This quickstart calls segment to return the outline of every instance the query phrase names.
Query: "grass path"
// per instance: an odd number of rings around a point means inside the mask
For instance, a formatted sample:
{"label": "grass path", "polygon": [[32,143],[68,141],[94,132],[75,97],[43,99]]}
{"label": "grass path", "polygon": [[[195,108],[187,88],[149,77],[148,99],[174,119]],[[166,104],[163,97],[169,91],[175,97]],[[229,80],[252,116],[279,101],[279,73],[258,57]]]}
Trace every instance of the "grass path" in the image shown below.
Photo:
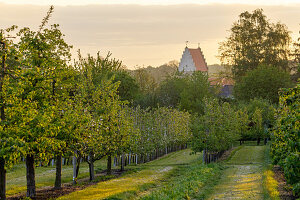
{"label": "grass path", "polygon": [[215,187],[214,192],[208,199],[211,200],[216,200],[245,199],[253,199],[257,200],[264,199],[263,182],[263,174],[265,155],[265,146],[244,146],[235,153],[225,164],[226,168],[224,171],[219,184]]}
{"label": "grass path", "polygon": [[176,152],[175,152],[161,158],[145,164],[136,166],[129,166],[126,168],[136,172],[126,173],[119,178],[101,182],[95,185],[89,187],[83,190],[74,192],[68,195],[60,197],[59,200],[68,199],[74,199],[81,200],[79,199],[92,200],[109,198],[112,199],[128,199],[134,196],[138,195],[138,193],[142,191],[141,187],[145,187],[155,183],[165,178],[168,174],[179,166],[185,165],[195,161],[199,159],[199,155],[190,155],[191,150],[188,149]]}

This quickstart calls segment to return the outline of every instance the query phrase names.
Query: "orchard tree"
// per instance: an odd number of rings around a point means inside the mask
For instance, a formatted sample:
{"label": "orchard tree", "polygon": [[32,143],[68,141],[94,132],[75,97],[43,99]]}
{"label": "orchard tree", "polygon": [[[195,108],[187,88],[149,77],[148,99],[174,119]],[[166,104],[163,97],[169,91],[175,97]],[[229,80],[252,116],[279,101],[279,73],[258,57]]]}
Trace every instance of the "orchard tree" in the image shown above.
{"label": "orchard tree", "polygon": [[262,65],[255,69],[250,71],[246,72],[246,74],[237,81],[234,87],[234,95],[237,99],[247,101],[249,102],[251,99],[258,98],[264,99],[269,101],[273,103],[278,103],[278,92],[280,88],[287,88],[292,86],[292,84],[289,73],[286,72],[276,67]]}
{"label": "orchard tree", "polygon": [[235,22],[230,30],[230,35],[225,42],[220,43],[219,52],[219,56],[223,64],[232,66],[233,74],[236,80],[245,75],[247,71],[255,69],[261,64],[270,65],[289,72],[288,64],[290,51],[289,48],[291,41],[290,33],[287,29],[286,25],[279,23],[271,23],[263,13],[263,9],[256,9],[251,13],[247,11],[240,14],[237,22]]}
{"label": "orchard tree", "polygon": [[60,102],[62,99],[58,98],[56,90],[56,85],[59,80],[58,75],[61,69],[65,66],[65,62],[70,59],[70,46],[64,40],[58,25],[54,24],[48,29],[46,25],[53,10],[53,6],[51,6],[46,16],[43,20],[38,31],[32,31],[28,28],[21,29],[18,34],[20,38],[18,45],[19,50],[22,55],[20,59],[20,64],[22,68],[22,79],[19,84],[22,91],[20,97],[22,100],[22,114],[21,129],[19,137],[24,139],[25,143],[26,157],[27,196],[34,199],[36,195],[35,184],[35,160],[46,161],[53,156],[52,154],[58,147],[66,145],[55,137],[59,134],[59,125],[53,126],[53,118],[57,118],[57,112],[61,112]]}
{"label": "orchard tree", "polygon": [[[91,117],[91,121],[86,130],[86,142],[82,142],[83,146],[82,154],[87,154],[89,158],[88,161],[90,169],[90,179],[94,180],[94,161],[102,158],[107,155],[109,161],[112,156],[121,151],[126,151],[128,141],[132,135],[130,117],[125,115],[124,110],[125,102],[121,100],[118,91],[119,85],[123,83],[119,81],[114,81],[115,74],[121,74],[120,71],[121,62],[115,59],[110,58],[111,54],[109,54],[103,59],[98,53],[96,58],[89,55],[87,58],[83,58],[79,52],[79,61],[74,64],[80,73],[80,82],[78,94],[86,111]],[[124,79],[121,76],[121,81]],[[109,168],[112,167],[108,165]]]}
{"label": "orchard tree", "polygon": [[240,131],[244,129],[245,124],[244,126],[243,122],[247,122],[247,119],[241,119],[238,117],[247,117],[244,115],[240,115],[233,109],[229,103],[219,103],[217,99],[205,99],[205,105],[204,114],[200,116],[195,116],[192,125],[193,138],[192,141],[192,149],[196,152],[203,151],[204,161],[206,160],[206,156],[208,152],[221,152],[228,149],[232,146],[233,142],[237,140],[241,137]]}

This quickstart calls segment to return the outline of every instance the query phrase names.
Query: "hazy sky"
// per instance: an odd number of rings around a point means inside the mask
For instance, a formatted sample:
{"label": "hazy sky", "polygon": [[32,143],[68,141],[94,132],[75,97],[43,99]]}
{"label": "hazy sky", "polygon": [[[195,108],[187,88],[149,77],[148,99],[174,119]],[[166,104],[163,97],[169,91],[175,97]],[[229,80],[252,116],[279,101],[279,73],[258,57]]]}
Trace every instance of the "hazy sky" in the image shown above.
{"label": "hazy sky", "polygon": [[247,10],[252,11],[257,8],[263,8],[268,18],[273,22],[279,21],[287,25],[295,40],[299,35],[300,25],[300,0],[246,0],[242,1],[234,0],[156,0],[88,0],[83,1],[75,0],[71,1],[65,0],[12,0],[6,1],[0,0],[0,28],[5,28],[11,25],[27,26],[36,30],[51,4],[55,5],[54,12],[49,24],[56,23],[60,24],[62,31],[66,36],[66,41],[74,46],[74,51],[79,48],[85,53],[95,54],[99,50],[103,56],[110,50],[115,58],[122,60],[130,69],[137,65],[142,66],[158,66],[172,60],[180,60],[186,40],[190,41],[189,47],[196,48],[200,44],[208,64],[220,63],[216,56],[218,52],[218,43],[224,40],[229,35],[228,31],[240,13]]}

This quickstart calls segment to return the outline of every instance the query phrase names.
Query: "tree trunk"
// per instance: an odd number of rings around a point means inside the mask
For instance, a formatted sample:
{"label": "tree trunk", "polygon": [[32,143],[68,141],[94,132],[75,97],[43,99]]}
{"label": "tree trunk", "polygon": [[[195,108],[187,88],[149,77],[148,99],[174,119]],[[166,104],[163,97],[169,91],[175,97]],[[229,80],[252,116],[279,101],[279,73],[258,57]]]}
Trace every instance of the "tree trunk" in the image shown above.
{"label": "tree trunk", "polygon": [[77,184],[76,170],[77,160],[76,156],[74,154],[73,159],[73,183],[74,185]]}
{"label": "tree trunk", "polygon": [[257,138],[257,145],[261,144],[260,143],[260,138]]}
{"label": "tree trunk", "polygon": [[6,177],[5,162],[4,158],[1,157],[0,160],[0,200],[5,200],[6,198]]}
{"label": "tree trunk", "polygon": [[124,152],[121,157],[121,171],[124,171],[125,161],[125,157]]}
{"label": "tree trunk", "polygon": [[267,138],[264,138],[264,145],[268,144],[267,143]]}
{"label": "tree trunk", "polygon": [[76,170],[76,177],[75,175],[76,179],[77,179],[79,172],[80,165],[81,161],[81,158],[79,158],[77,163]]}
{"label": "tree trunk", "polygon": [[56,173],[55,184],[54,188],[56,189],[60,189],[61,187],[61,177],[62,173],[61,175],[62,171],[62,155],[60,154],[58,154],[56,158]]}
{"label": "tree trunk", "polygon": [[112,159],[110,155],[109,155],[107,159],[107,175],[111,175],[112,169],[111,171],[112,165],[111,166],[112,163]]}
{"label": "tree trunk", "polygon": [[27,188],[27,192],[26,196],[32,198],[33,200],[36,196],[35,175],[34,162],[34,156],[32,155],[27,155],[26,158],[26,170]]}
{"label": "tree trunk", "polygon": [[89,167],[90,181],[94,180],[95,179],[94,166],[93,152],[90,152],[88,160],[89,160],[88,163],[89,163]]}
{"label": "tree trunk", "polygon": [[206,164],[206,150],[204,148],[203,153],[203,163]]}

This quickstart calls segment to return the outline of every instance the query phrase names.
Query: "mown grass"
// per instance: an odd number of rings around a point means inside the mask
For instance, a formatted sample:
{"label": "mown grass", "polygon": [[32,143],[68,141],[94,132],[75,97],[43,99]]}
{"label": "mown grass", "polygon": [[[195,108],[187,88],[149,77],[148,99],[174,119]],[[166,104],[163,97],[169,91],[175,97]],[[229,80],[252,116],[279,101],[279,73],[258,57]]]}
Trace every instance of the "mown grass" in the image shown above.
{"label": "mown grass", "polygon": [[60,200],[67,199],[87,199],[85,200],[94,199],[135,199],[144,192],[152,188],[156,187],[163,182],[169,180],[170,174],[174,174],[174,170],[178,170],[178,168],[186,166],[199,160],[200,154],[194,155],[196,154],[191,155],[191,150],[187,149],[177,152],[171,153],[161,158],[148,163],[142,165],[132,166],[128,166],[127,168],[129,171],[118,178],[98,183],[83,190],[74,192],[68,195],[59,198]]}
{"label": "mown grass", "polygon": [[221,169],[220,165],[216,164],[211,164],[205,165],[199,160],[187,166],[182,166],[172,173],[168,180],[166,184],[159,188],[152,191],[151,193],[141,197],[141,199],[146,200],[158,200],[165,199],[163,200],[184,199],[204,199],[211,191],[216,182],[215,180],[218,179],[221,174]]}
{"label": "mown grass", "polygon": [[[24,162],[16,165],[8,171],[7,176],[7,195],[10,196],[22,192],[26,192],[26,168]],[[51,166],[47,167],[36,167],[36,187],[39,188],[49,186],[53,186],[55,179],[55,166]],[[73,165],[65,165],[62,169],[62,183],[71,183],[73,175]],[[87,163],[81,163],[79,175],[78,179],[85,178],[89,176],[89,169]],[[100,169],[105,169],[106,165],[106,158],[95,162],[95,169],[102,170]]]}
{"label": "mown grass", "polygon": [[254,146],[245,144],[238,148],[231,154],[230,158],[221,163],[225,168],[220,179],[217,184],[213,190],[212,194],[207,199],[263,199],[262,179],[263,165],[264,160],[265,146]]}

